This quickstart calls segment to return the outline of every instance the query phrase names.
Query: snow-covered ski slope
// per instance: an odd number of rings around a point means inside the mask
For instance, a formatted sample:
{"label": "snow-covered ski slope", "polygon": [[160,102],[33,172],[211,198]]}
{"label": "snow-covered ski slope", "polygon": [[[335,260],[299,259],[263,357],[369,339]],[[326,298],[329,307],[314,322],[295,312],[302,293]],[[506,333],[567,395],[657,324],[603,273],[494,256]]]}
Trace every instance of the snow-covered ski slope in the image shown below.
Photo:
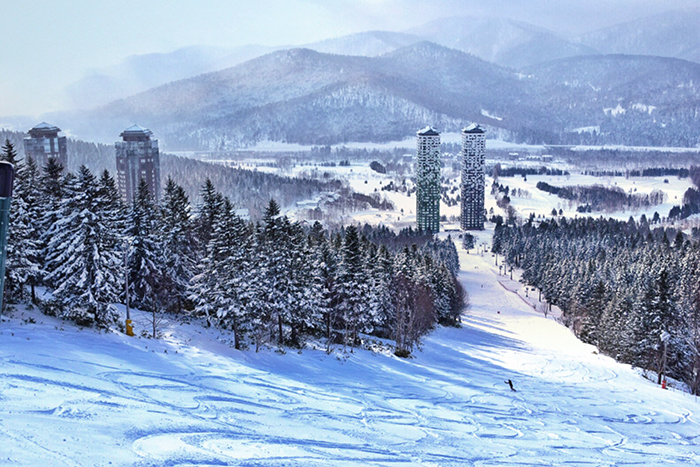
{"label": "snow-covered ski slope", "polygon": [[[212,339],[213,332],[190,325],[173,325],[168,338],[157,341],[77,329],[36,315],[37,323],[23,323],[21,314],[0,324],[0,466],[101,466],[112,465],[379,466],[418,465],[427,466],[700,465],[700,404],[691,395],[657,387],[632,369],[595,353],[593,347],[578,342],[567,329],[532,309],[521,285],[497,274],[491,254],[462,254],[462,279],[470,292],[472,305],[460,329],[439,329],[426,338],[424,348],[412,359],[400,359],[387,354],[357,351],[345,359],[316,350],[280,354],[270,350],[238,352]],[[504,381],[512,379],[517,392],[513,393]]]}

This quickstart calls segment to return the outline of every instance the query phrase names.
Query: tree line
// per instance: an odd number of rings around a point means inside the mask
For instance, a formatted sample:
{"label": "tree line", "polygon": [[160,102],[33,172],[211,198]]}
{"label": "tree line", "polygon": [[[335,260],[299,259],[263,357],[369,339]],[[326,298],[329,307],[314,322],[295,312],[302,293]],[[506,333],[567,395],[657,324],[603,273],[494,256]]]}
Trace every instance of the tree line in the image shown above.
{"label": "tree line", "polygon": [[652,230],[646,221],[581,218],[542,221],[539,225],[530,221],[521,226],[497,225],[493,240],[493,252],[504,255],[508,265],[522,268],[525,282],[540,289],[545,299],[562,310],[564,322],[584,341],[595,345],[603,352],[621,361],[655,371],[659,382],[667,375],[685,382],[696,395],[700,390],[700,266],[700,243],[686,241],[682,232],[661,228]]}
{"label": "tree line", "polygon": [[603,211],[615,211],[627,209],[639,209],[662,204],[665,200],[666,196],[663,191],[655,189],[648,194],[634,193],[626,193],[621,187],[607,187],[602,185],[582,186],[566,186],[560,187],[551,185],[543,181],[539,181],[535,187],[540,190],[555,195],[562,199],[582,204],[580,212]]}
{"label": "tree line", "polygon": [[[208,178],[200,189],[200,202],[193,207],[184,189],[168,177],[160,202],[154,201],[143,179],[131,205],[124,206],[113,178],[106,169],[98,178],[84,165],[75,173],[67,172],[53,159],[40,169],[30,157],[20,161],[11,142],[6,142],[1,157],[15,165],[17,172],[12,204],[7,255],[6,296],[9,302],[37,302],[43,312],[89,326],[109,327],[119,323],[115,303],[127,302],[153,314],[152,336],[157,336],[157,316],[164,312],[201,317],[210,325],[233,331],[236,349],[272,345],[302,347],[309,338],[324,340],[328,350],[337,345],[355,347],[368,335],[396,340],[396,355],[408,356],[424,334],[437,324],[456,325],[467,296],[455,277],[459,267],[454,243],[428,238],[410,242],[412,230],[393,237],[382,229],[347,227],[328,233],[318,221],[310,227],[280,214],[279,205],[271,198],[260,221],[245,220],[237,214],[232,201],[217,190]],[[38,299],[35,287],[47,286],[52,298],[43,302]]]}

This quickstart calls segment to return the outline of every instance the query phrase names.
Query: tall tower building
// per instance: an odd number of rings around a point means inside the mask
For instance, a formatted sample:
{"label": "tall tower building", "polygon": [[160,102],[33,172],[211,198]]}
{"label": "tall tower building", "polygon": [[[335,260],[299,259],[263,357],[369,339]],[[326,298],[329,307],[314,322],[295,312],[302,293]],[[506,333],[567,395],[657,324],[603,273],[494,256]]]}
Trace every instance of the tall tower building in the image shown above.
{"label": "tall tower building", "polygon": [[417,146],[415,170],[416,174],[416,217],[418,229],[435,233],[439,232],[440,210],[440,135],[436,130],[429,126],[417,132]]}
{"label": "tall tower building", "polygon": [[486,131],[478,125],[473,124],[462,130],[461,175],[461,230],[484,230],[485,179],[485,149]]}
{"label": "tall tower building", "polygon": [[124,202],[131,203],[138,191],[140,179],[144,179],[152,196],[158,201],[160,196],[160,168],[158,140],[150,138],[152,134],[151,130],[135,125],[119,134],[124,140],[115,143],[118,187]]}
{"label": "tall tower building", "polygon": [[41,168],[48,163],[48,158],[54,158],[67,170],[67,149],[65,136],[59,136],[60,128],[43,122],[29,130],[29,137],[24,138],[25,155],[31,157],[36,163],[39,168]]}

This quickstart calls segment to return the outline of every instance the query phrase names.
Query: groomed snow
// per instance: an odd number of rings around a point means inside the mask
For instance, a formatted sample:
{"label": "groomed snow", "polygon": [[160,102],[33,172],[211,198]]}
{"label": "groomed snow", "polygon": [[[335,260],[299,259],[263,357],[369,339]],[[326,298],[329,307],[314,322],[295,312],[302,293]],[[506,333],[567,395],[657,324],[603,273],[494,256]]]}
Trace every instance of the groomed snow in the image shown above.
{"label": "groomed snow", "polygon": [[[472,305],[459,329],[438,329],[425,340],[424,348],[411,359],[400,359],[383,352],[358,351],[345,357],[316,350],[280,354],[271,350],[238,352],[216,338],[214,330],[170,322],[164,339],[157,341],[77,329],[31,311],[18,310],[11,319],[0,322],[0,465],[38,466],[175,465],[355,466],[384,465],[462,466],[467,465],[696,465],[700,463],[700,427],[695,414],[700,406],[692,396],[675,390],[663,390],[626,365],[617,364],[576,340],[569,330],[533,309],[535,293],[526,298],[521,284],[498,275],[492,254],[461,253],[461,278],[470,293]],[[479,241],[489,243],[490,231],[478,234]],[[518,392],[511,392],[504,381],[512,379]]]}

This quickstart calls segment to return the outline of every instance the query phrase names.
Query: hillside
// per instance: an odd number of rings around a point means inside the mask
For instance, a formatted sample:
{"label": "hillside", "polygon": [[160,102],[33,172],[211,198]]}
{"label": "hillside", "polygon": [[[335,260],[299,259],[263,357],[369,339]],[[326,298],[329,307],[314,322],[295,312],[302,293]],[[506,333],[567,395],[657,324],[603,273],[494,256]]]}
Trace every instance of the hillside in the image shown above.
{"label": "hillside", "polygon": [[641,54],[678,58],[692,61],[700,62],[700,30],[698,26],[700,22],[700,8],[670,11],[663,14],[628,22],[591,32],[583,35],[577,40],[582,44],[598,50],[604,53]]}
{"label": "hillside", "polygon": [[[700,462],[698,404],[691,396],[673,389],[664,391],[625,365],[617,364],[576,340],[570,331],[531,308],[537,297],[526,298],[521,284],[498,275],[492,257],[461,253],[462,279],[470,292],[472,305],[460,329],[438,329],[426,339],[423,350],[410,360],[362,350],[346,355],[309,349],[302,352],[234,351],[226,339],[194,324],[167,323],[166,338],[156,341],[63,326],[51,318],[18,313],[0,323],[0,364],[3,368],[0,443],[3,462],[12,465],[261,465],[276,466],[329,465],[439,465],[443,466],[524,464],[659,465],[692,465]],[[136,326],[147,326],[147,317],[135,312]],[[503,382],[512,379],[516,393]]]}
{"label": "hillside", "polygon": [[626,144],[642,146],[694,146],[700,143],[698,131],[700,64],[682,60],[648,56],[596,55],[567,58],[527,68],[521,73],[498,66],[462,52],[423,41],[377,57],[344,56],[299,49],[274,52],[228,69],[174,82],[110,104],[90,112],[56,115],[50,118],[81,138],[110,142],[127,126],[136,122],[153,130],[167,150],[227,150],[267,140],[316,145],[361,141],[380,142],[402,140],[429,122],[443,131],[456,131],[474,121],[522,142],[556,144]]}
{"label": "hillside", "polygon": [[484,60],[503,66],[518,68],[567,57],[599,53],[594,48],[567,40],[546,29],[524,22],[500,18],[452,17],[433,21],[412,29],[409,32],[441,45],[475,55]]}
{"label": "hillside", "polygon": [[[700,136],[698,132],[698,110],[700,106],[700,64],[672,58],[622,55],[606,55],[569,58],[524,69],[523,72],[531,76],[539,88],[544,99],[543,106],[552,109],[552,119],[562,132],[561,142],[579,143],[583,141],[589,143],[636,144],[647,146],[675,145],[692,147],[700,144]],[[582,135],[588,135],[588,141]]]}
{"label": "hillside", "polygon": [[[133,120],[157,131],[169,148],[228,148],[268,139],[309,144],[323,144],[347,141],[387,141],[410,134],[427,120],[455,129],[473,118],[480,118],[481,106],[494,107],[499,95],[506,96],[522,86],[514,73],[460,52],[428,43],[419,43],[380,57],[373,58],[322,54],[305,48],[275,52],[228,69],[168,84],[95,110],[86,117],[76,114],[70,129],[75,134],[88,134],[97,139],[111,138]],[[415,67],[418,60],[436,62],[432,68]]]}

